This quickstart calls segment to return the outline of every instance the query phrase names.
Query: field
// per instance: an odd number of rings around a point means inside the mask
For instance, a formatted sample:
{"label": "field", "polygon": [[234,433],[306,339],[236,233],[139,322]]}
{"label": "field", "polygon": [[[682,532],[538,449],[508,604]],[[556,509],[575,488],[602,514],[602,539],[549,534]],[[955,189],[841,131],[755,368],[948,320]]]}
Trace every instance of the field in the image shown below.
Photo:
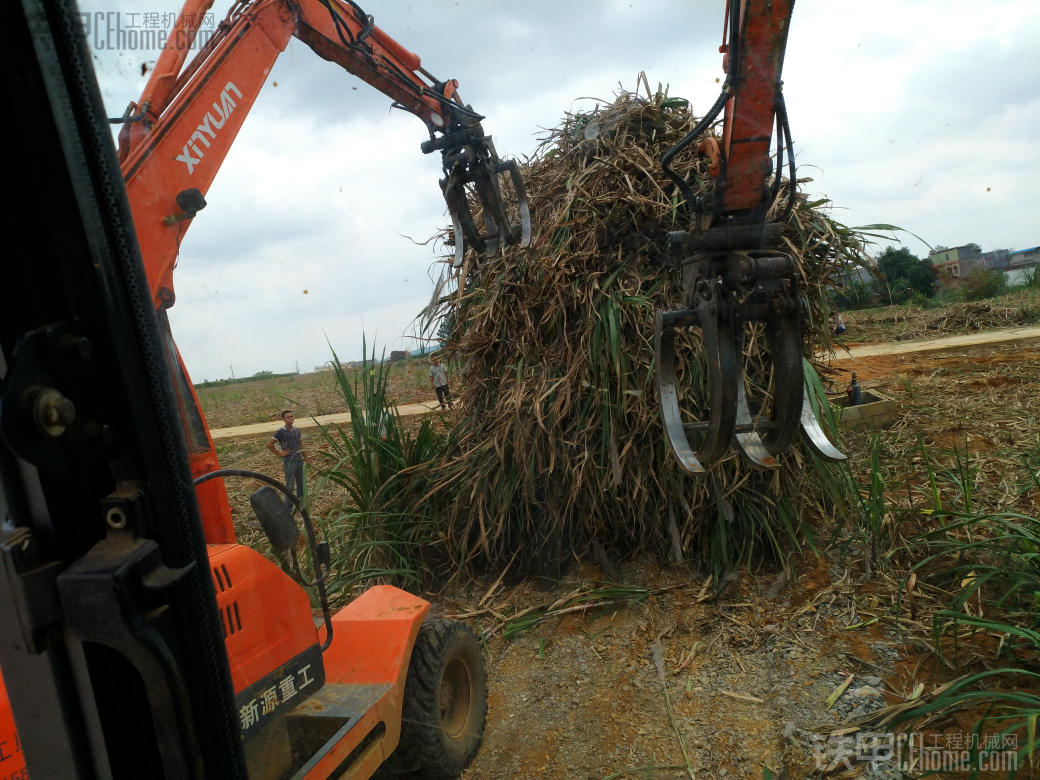
{"label": "field", "polygon": [[[465,777],[492,780],[503,777],[560,778],[766,777],[786,769],[790,778],[818,774],[818,758],[834,763],[831,776],[854,777],[868,765],[851,762],[852,772],[842,772],[842,748],[854,754],[857,728],[886,732],[885,719],[909,700],[927,704],[957,675],[989,668],[1000,649],[992,632],[958,633],[955,661],[947,635],[937,644],[932,619],[948,597],[941,589],[919,585],[912,613],[901,607],[901,584],[919,556],[907,542],[936,525],[928,508],[937,494],[946,506],[963,508],[967,500],[975,513],[1016,511],[1035,516],[1040,510],[1040,491],[1033,476],[1040,465],[1040,403],[1035,388],[1040,375],[1040,347],[1014,348],[993,346],[956,353],[897,355],[834,363],[836,388],[856,369],[865,389],[876,389],[897,400],[901,418],[875,442],[869,433],[842,432],[842,447],[851,454],[852,472],[868,500],[882,485],[884,513],[873,528],[848,523],[829,546],[836,521],[822,512],[812,518],[818,545],[795,551],[786,570],[756,563],[713,583],[707,573],[644,559],[619,561],[616,581],[608,583],[602,567],[585,561],[558,582],[464,575],[439,594],[427,594],[438,614],[462,616],[485,636],[490,683],[490,710],[483,748]],[[283,401],[318,414],[342,410],[329,377],[321,374],[209,389],[200,395],[211,424],[235,425],[275,417]],[[221,464],[278,472],[279,465],[258,440],[220,445]],[[394,369],[392,391],[398,403],[430,399],[423,365]],[[941,738],[962,738],[982,711],[976,709],[935,718],[928,727]],[[246,502],[247,486],[230,486],[242,541],[264,547]],[[318,514],[333,509],[342,498],[329,489],[311,499]],[[919,332],[910,315],[878,326]],[[884,534],[884,558],[871,554],[871,534]],[[904,776],[889,767],[879,777]]]}
{"label": "field", "polygon": [[932,309],[910,304],[844,312],[841,315],[848,331],[839,339],[840,343],[848,346],[870,343],[883,343],[908,340],[924,340],[985,330],[1033,325],[1040,323],[1040,291],[1032,289],[1014,291],[1001,297],[977,302],[940,304],[938,301]]}
{"label": "field", "polygon": [[[214,387],[197,388],[197,393],[210,428],[215,429],[278,420],[283,409],[292,408],[298,418],[328,414],[346,411],[345,402],[336,388],[335,377],[331,370],[313,373],[251,381]],[[388,393],[393,402],[401,405],[435,398],[428,379],[429,362],[413,358],[392,364]]]}

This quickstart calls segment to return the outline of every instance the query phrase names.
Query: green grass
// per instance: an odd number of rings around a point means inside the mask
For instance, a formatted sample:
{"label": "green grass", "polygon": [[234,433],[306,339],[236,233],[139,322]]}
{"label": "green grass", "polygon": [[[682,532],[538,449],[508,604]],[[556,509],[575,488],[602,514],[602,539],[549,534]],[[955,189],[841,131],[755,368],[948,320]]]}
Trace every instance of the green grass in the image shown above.
{"label": "green grass", "polygon": [[[887,477],[880,458],[882,434],[875,434],[870,442],[867,478],[859,483],[859,512],[854,513],[854,538],[860,539],[875,561],[890,561],[899,553],[914,563],[903,579],[893,607],[897,613],[906,601],[911,577],[927,583],[935,592],[948,594],[945,603],[931,615],[933,646],[943,668],[961,675],[918,704],[900,704],[891,726],[919,732],[931,724],[946,722],[958,712],[971,712],[975,719],[974,732],[1016,736],[1020,767],[1031,764],[1040,742],[1035,731],[1040,710],[1040,596],[1040,519],[1020,511],[986,512],[980,508],[974,488],[978,471],[966,444],[963,451],[955,447],[951,457],[940,460],[919,441],[920,461],[928,481],[917,487],[917,509],[895,504],[886,492]],[[928,523],[924,531],[904,542],[898,534],[901,519]],[[996,652],[986,651],[985,670],[963,673],[979,661],[980,641],[999,639]],[[1040,479],[1026,458],[1028,487],[1040,488]],[[976,746],[968,778],[979,775]],[[962,652],[970,641],[971,652]]]}
{"label": "green grass", "polygon": [[351,426],[319,426],[327,446],[316,487],[319,492],[326,482],[336,485],[346,496],[341,506],[327,518],[319,520],[325,540],[331,544],[333,563],[328,589],[340,602],[350,596],[354,589],[383,582],[413,589],[430,580],[442,557],[436,522],[419,503],[430,487],[425,469],[443,454],[445,434],[438,432],[435,419],[424,418],[415,426],[403,426],[395,404],[387,394],[392,365],[372,358],[366,355],[361,369],[347,372],[333,353],[333,369],[338,388],[351,415]]}

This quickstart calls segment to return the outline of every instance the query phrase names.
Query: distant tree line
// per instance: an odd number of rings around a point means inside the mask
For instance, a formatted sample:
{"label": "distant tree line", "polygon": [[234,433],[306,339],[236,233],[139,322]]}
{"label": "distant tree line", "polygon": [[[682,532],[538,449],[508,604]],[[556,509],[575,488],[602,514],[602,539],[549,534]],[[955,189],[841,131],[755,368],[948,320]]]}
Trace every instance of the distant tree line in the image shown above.
{"label": "distant tree line", "polygon": [[[963,278],[956,289],[946,288],[939,282],[930,260],[918,258],[907,249],[888,246],[876,259],[879,276],[870,283],[859,278],[850,278],[845,287],[835,293],[834,301],[838,308],[855,309],[880,305],[896,305],[913,302],[927,307],[938,296],[950,300],[979,300],[1000,295],[1007,291],[1007,280],[1001,271],[977,268]],[[946,247],[937,247],[936,251],[940,251]]]}

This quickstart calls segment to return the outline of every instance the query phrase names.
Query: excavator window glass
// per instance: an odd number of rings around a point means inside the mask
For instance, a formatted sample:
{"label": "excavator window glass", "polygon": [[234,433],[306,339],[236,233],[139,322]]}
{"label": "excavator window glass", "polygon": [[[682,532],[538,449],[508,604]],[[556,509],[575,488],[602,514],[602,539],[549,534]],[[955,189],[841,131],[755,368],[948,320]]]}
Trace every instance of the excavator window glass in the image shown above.
{"label": "excavator window glass", "polygon": [[159,309],[157,313],[163,333],[163,341],[167,360],[174,383],[175,392],[188,447],[189,453],[207,452],[209,448],[205,425],[201,414],[180,361],[165,310]]}

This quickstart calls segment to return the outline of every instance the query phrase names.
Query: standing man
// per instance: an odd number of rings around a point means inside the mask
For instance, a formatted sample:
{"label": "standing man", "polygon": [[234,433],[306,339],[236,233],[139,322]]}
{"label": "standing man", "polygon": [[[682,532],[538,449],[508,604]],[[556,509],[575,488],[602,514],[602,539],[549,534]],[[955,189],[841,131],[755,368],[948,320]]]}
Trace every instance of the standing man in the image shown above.
{"label": "standing man", "polygon": [[[272,437],[267,443],[267,449],[273,454],[282,458],[286,485],[290,492],[295,492],[296,497],[302,501],[304,488],[304,463],[310,463],[310,455],[301,450],[302,440],[302,434],[299,429],[294,426],[294,414],[292,410],[284,410],[281,415],[285,427],[276,430]],[[291,514],[294,510],[294,506],[290,498],[285,496],[285,505]]]}
{"label": "standing man", "polygon": [[440,364],[439,357],[434,354],[429,371],[430,382],[437,395],[438,401],[440,405],[440,409],[444,410],[446,402],[448,408],[453,408],[453,403],[450,397],[447,372],[445,367]]}
{"label": "standing man", "polygon": [[858,382],[857,373],[853,371],[850,386],[846,391],[847,401],[846,406],[857,406],[862,404],[862,389]]}

